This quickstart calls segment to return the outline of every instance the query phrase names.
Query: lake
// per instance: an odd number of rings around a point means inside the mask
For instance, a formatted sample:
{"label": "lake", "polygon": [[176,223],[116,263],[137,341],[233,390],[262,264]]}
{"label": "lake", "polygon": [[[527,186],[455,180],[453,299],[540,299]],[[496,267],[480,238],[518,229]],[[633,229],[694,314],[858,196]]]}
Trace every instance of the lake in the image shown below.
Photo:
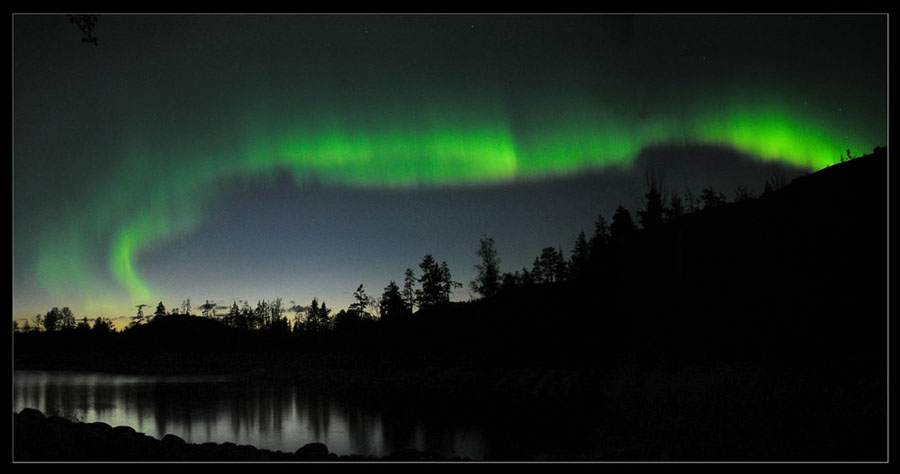
{"label": "lake", "polygon": [[40,371],[14,371],[14,409],[17,413],[24,408],[35,408],[48,415],[55,415],[86,422],[103,422],[113,426],[126,425],[157,439],[172,433],[190,443],[225,442],[250,445],[263,449],[291,452],[308,443],[321,442],[333,453],[384,456],[403,449],[433,452],[449,457],[461,457],[478,460],[490,454],[491,446],[484,428],[469,424],[413,420],[403,416],[393,416],[376,408],[343,401],[316,389],[286,381],[276,382],[234,377],[192,376],[156,376]]}

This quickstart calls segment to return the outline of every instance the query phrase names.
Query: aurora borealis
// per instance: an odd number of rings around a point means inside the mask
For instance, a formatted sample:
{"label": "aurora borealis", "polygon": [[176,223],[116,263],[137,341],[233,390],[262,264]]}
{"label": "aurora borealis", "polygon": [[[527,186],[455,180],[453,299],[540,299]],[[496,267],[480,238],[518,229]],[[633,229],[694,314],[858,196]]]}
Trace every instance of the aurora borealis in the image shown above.
{"label": "aurora borealis", "polygon": [[[207,298],[200,289],[182,287],[159,276],[181,266],[180,281],[204,281],[198,288],[224,286],[248,300],[280,296],[301,301],[354,288],[326,289],[321,277],[297,270],[296,295],[255,285],[265,279],[248,268],[242,276],[225,275],[185,263],[181,245],[197,246],[215,220],[210,217],[223,202],[265,208],[276,207],[289,230],[291,254],[273,250],[260,266],[300,267],[303,253],[318,253],[325,259],[353,251],[368,257],[355,270],[373,295],[402,273],[382,274],[383,262],[401,259],[399,252],[359,250],[367,244],[338,223],[350,218],[339,207],[317,209],[329,219],[320,228],[340,228],[325,251],[304,239],[304,217],[294,212],[308,203],[276,204],[268,201],[288,177],[297,190],[323,190],[328,196],[372,194],[399,202],[418,193],[465,193],[609,172],[629,172],[641,153],[651,147],[707,145],[731,148],[756,160],[808,170],[824,169],[848,149],[859,155],[887,143],[886,16],[755,17],[406,15],[101,16],[97,29],[98,47],[83,44],[62,15],[14,16],[14,79],[13,228],[14,318],[29,317],[52,306],[71,305],[77,314],[127,315],[133,305],[164,300],[168,306]],[[273,234],[246,228],[246,245],[265,248]],[[472,261],[453,261],[435,247],[436,257],[448,259],[463,281]],[[568,245],[535,231],[532,246]],[[506,254],[511,269],[530,263]],[[468,226],[448,205],[446,218]],[[476,242],[459,242],[473,254]],[[579,228],[562,229],[574,238]],[[439,207],[421,212],[441,215]]]}

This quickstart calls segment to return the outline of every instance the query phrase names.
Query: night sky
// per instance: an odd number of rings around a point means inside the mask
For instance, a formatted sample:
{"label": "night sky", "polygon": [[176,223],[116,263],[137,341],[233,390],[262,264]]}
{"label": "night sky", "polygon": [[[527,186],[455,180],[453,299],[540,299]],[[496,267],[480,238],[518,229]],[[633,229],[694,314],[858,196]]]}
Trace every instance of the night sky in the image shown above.
{"label": "night sky", "polygon": [[177,306],[188,297],[196,308],[207,299],[228,306],[234,300],[282,299],[306,305],[315,296],[336,310],[347,306],[360,282],[372,297],[429,253],[448,263],[455,279],[466,284],[452,299],[467,300],[480,236],[494,237],[503,272],[529,267],[542,248],[559,245],[568,256],[579,231],[591,232],[598,213],[609,219],[619,202],[634,211],[639,207],[646,167],[663,171],[668,189],[715,187],[731,199],[738,184],[758,195],[772,167],[779,167],[788,177],[827,167],[848,149],[858,156],[887,141],[887,19],[885,15],[766,16],[316,15],[101,16],[94,31],[98,45],[81,42],[82,32],[63,15],[13,16],[13,317],[29,318],[54,306],[70,306],[78,317],[131,315],[136,304]]}

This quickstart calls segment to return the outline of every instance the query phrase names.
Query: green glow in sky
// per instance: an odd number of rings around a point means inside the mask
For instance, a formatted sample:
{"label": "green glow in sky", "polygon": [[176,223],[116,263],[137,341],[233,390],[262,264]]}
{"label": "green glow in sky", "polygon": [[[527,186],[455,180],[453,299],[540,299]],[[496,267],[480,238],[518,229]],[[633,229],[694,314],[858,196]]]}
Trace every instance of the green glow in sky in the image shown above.
{"label": "green glow in sky", "polygon": [[[821,108],[798,106],[782,96],[743,94],[731,99],[725,96],[680,98],[641,116],[622,107],[570,98],[560,99],[548,110],[545,103],[514,115],[498,103],[487,100],[405,104],[391,108],[372,107],[356,110],[320,106],[294,110],[245,112],[239,125],[218,135],[168,142],[164,137],[149,140],[136,131],[117,162],[122,164],[101,187],[87,191],[91,197],[53,232],[44,232],[38,246],[35,275],[52,298],[66,302],[80,296],[87,312],[108,306],[110,300],[146,303],[155,296],[153,286],[141,276],[138,257],[168,239],[195,231],[202,225],[204,208],[221,194],[224,184],[244,179],[270,179],[278,172],[290,171],[299,186],[313,179],[322,184],[383,189],[501,183],[629,166],[644,147],[668,143],[724,144],[764,160],[777,161],[814,170],[830,165],[848,148],[860,154],[885,143],[885,129],[871,129],[848,120],[822,118]],[[119,285],[118,296],[101,283],[105,274]]]}

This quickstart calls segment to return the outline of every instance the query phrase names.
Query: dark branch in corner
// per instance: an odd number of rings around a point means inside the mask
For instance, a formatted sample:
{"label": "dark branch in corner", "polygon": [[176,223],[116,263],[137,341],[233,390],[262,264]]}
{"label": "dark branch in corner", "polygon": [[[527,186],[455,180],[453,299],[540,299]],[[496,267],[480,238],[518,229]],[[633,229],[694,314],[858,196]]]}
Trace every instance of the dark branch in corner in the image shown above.
{"label": "dark branch in corner", "polygon": [[88,43],[97,46],[99,42],[93,33],[97,22],[99,18],[97,15],[68,15],[69,21],[71,24],[75,24],[81,31],[83,35],[81,41],[84,43]]}

